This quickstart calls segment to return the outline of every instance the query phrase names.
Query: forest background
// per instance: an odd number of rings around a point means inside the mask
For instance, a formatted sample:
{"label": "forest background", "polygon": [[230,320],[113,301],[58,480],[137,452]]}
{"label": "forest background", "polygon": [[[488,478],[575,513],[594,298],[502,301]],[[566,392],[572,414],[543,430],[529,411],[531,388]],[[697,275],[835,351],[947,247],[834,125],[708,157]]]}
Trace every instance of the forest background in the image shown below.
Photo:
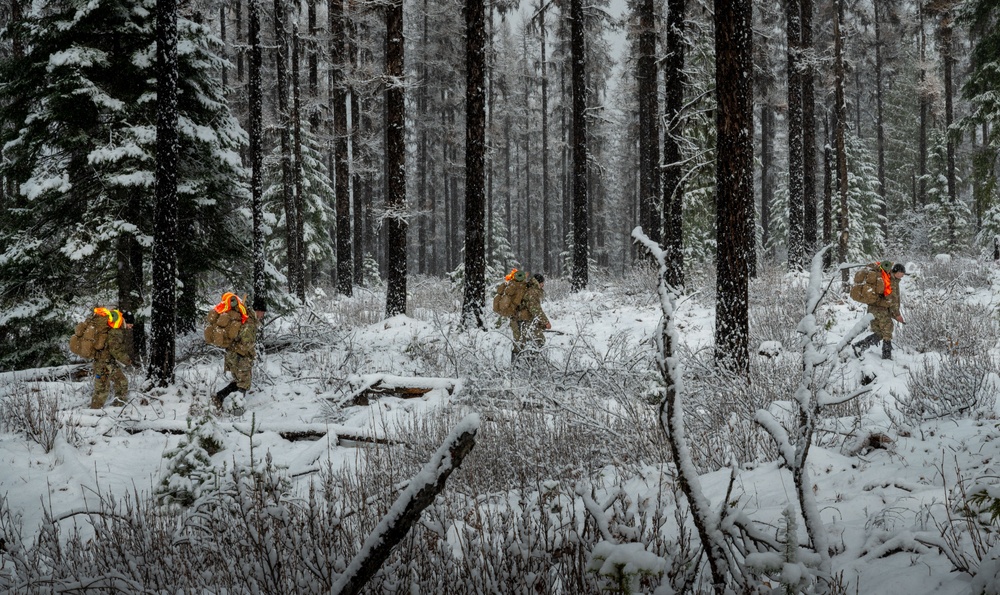
{"label": "forest background", "polygon": [[[3,148],[0,232],[0,370],[61,362],[67,329],[94,302],[114,304],[139,314],[134,336],[152,378],[163,384],[173,375],[175,335],[193,330],[205,305],[226,289],[264,296],[280,311],[328,290],[349,296],[354,288],[385,283],[387,316],[407,310],[407,279],[415,275],[445,277],[464,288],[464,316],[481,325],[487,283],[513,266],[570,278],[577,289],[587,286],[590,270],[615,275],[644,260],[629,233],[638,224],[668,252],[670,284],[683,289],[685,272],[717,266],[720,304],[718,351],[746,367],[746,283],[763,261],[801,268],[820,245],[836,244],[835,259],[844,263],[901,254],[997,251],[996,139],[991,130],[998,116],[996,10],[989,2],[787,2],[782,6],[744,1],[631,2],[619,16],[604,3],[478,3],[172,2],[105,0],[94,2],[9,0],[3,4]],[[617,71],[606,32],[627,42]]]}

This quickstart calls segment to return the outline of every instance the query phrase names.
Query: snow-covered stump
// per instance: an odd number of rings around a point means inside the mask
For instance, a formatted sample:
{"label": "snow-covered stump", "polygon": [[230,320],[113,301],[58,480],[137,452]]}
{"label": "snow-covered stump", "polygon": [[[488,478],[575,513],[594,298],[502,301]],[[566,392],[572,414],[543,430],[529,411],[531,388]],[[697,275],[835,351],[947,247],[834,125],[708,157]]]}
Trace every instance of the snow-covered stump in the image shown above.
{"label": "snow-covered stump", "polygon": [[338,595],[352,595],[360,592],[366,583],[372,578],[388,557],[392,549],[406,536],[413,524],[418,521],[423,510],[433,503],[435,497],[443,490],[447,479],[453,471],[459,467],[466,456],[475,445],[475,437],[480,425],[479,415],[473,414],[459,422],[421,471],[410,480],[409,484],[366,540],[360,550],[334,584],[330,593]]}
{"label": "snow-covered stump", "polygon": [[666,256],[658,244],[650,240],[638,226],[632,233],[632,237],[648,251],[658,264],[658,291],[663,317],[659,324],[656,338],[658,350],[657,363],[665,393],[660,405],[660,423],[666,435],[673,460],[677,468],[678,483],[691,508],[691,514],[700,540],[707,556],[714,588],[719,593],[724,592],[729,579],[733,575],[726,552],[724,537],[720,529],[720,515],[711,506],[701,487],[699,477],[684,433],[681,378],[675,346],[679,343],[679,337],[673,323],[676,300],[675,290],[666,282]]}

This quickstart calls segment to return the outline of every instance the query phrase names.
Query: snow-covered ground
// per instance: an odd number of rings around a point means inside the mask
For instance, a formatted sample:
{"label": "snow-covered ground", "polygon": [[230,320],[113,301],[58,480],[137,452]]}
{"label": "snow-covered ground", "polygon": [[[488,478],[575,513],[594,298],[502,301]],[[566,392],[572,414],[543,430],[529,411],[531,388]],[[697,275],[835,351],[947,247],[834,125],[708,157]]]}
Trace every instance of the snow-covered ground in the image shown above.
{"label": "snow-covered ground", "polygon": [[[937,594],[1000,591],[992,577],[1000,557],[987,515],[968,515],[962,494],[977,481],[1000,484],[1000,447],[996,405],[967,412],[917,424],[900,423],[897,403],[909,397],[911,375],[943,357],[938,352],[918,352],[910,341],[912,321],[898,332],[894,361],[882,361],[873,348],[859,361],[847,356],[841,382],[872,389],[855,403],[856,418],[839,409],[837,422],[824,425],[807,459],[814,493],[828,536],[835,582],[847,592]],[[242,416],[219,415],[224,449],[211,458],[216,464],[249,462],[251,440],[246,435],[254,424],[253,447],[257,454],[267,451],[291,477],[305,477],[316,467],[348,468],[357,463],[356,442],[342,438],[392,438],[399,424],[450,407],[459,399],[463,409],[476,408],[470,394],[483,390],[480,377],[502,377],[510,358],[509,328],[489,326],[486,331],[461,329],[457,323],[461,292],[436,291],[445,299],[411,301],[411,316],[378,321],[382,295],[360,289],[353,298],[315,297],[311,311],[269,316],[264,349]],[[59,435],[50,453],[18,433],[0,433],[0,491],[12,511],[21,514],[26,534],[37,530],[45,507],[57,517],[93,507],[100,494],[151,493],[165,471],[164,454],[177,446],[189,417],[207,408],[210,394],[227,383],[222,370],[222,353],[191,337],[183,341],[175,386],[142,393],[142,377],[132,373],[132,401],[126,406],[89,411],[91,379],[26,380],[33,370],[0,375],[0,392],[5,399],[20,391],[58,396],[62,416],[73,430]],[[588,290],[571,294],[561,281],[550,279],[544,307],[557,332],[547,334],[546,359],[558,368],[584,346],[593,353],[630,352],[652,362],[654,336],[661,316],[652,273],[623,281],[596,279]],[[778,462],[740,461],[728,502],[778,536],[784,509],[798,504],[791,476]],[[684,344],[693,353],[713,343],[714,321],[712,289],[691,292],[680,300],[674,323]],[[829,342],[836,343],[864,314],[863,308],[832,293],[821,308]],[[385,395],[357,405],[351,398],[379,374],[389,383],[418,377],[429,391],[416,399]],[[723,469],[702,475],[702,488],[718,507],[729,490],[731,470]],[[992,306],[1000,293],[994,276],[989,286],[958,290],[956,299]],[[796,348],[770,339],[753,365],[766,367]],[[903,311],[922,296],[919,273],[903,280]],[[450,352],[473,349],[482,354],[480,369],[461,369],[462,358],[448,358]],[[638,496],[654,488],[636,476],[617,478]],[[941,549],[965,555],[972,572],[961,572]],[[295,431],[328,432],[322,439],[287,440]],[[803,277],[775,277],[792,287],[804,287]],[[771,409],[779,412],[792,396],[778,394]],[[797,294],[782,288],[773,300]],[[799,543],[808,542],[799,520]],[[766,303],[772,298],[757,294],[753,300]],[[987,559],[977,580],[980,557]],[[706,403],[684,403],[692,410]],[[652,469],[660,461],[644,461]]]}

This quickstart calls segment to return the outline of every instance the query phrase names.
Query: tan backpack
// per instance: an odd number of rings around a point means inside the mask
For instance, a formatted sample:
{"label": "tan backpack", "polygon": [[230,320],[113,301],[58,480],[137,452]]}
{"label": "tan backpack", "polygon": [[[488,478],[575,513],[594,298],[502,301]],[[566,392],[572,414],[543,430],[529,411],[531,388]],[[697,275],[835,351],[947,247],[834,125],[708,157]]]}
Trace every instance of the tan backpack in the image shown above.
{"label": "tan backpack", "polygon": [[105,348],[108,337],[108,321],[106,317],[99,314],[95,314],[88,319],[76,325],[74,333],[69,342],[69,347],[71,352],[85,359],[94,359],[99,351]]}
{"label": "tan backpack", "polygon": [[223,348],[229,348],[233,343],[239,334],[242,326],[242,317],[239,311],[230,310],[225,312],[219,313],[213,309],[209,311],[207,318],[207,325],[204,331],[204,339],[209,344]]}
{"label": "tan backpack", "polygon": [[496,293],[493,300],[493,309],[495,313],[503,317],[511,317],[515,316],[526,292],[527,286],[527,273],[514,269],[506,276],[504,281],[497,286]]}
{"label": "tan backpack", "polygon": [[850,297],[857,302],[868,305],[873,304],[885,294],[885,282],[882,273],[883,267],[887,266],[891,268],[892,263],[888,262],[883,263],[875,262],[864,267],[857,271],[854,276],[854,281],[850,291]]}

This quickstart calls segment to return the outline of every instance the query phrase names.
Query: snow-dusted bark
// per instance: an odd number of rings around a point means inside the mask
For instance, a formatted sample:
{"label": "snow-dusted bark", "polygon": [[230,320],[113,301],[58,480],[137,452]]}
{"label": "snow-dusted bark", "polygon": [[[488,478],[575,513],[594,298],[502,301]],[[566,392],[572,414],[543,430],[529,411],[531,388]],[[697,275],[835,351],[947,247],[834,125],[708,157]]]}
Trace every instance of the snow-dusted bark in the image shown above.
{"label": "snow-dusted bark", "polygon": [[159,0],[156,5],[156,48],[157,104],[154,236],[152,267],[152,333],[150,353],[149,375],[160,387],[173,381],[175,363],[175,327],[178,211],[177,192],[178,139],[177,80],[177,5],[175,0]]}
{"label": "snow-dusted bark", "polygon": [[632,231],[632,237],[646,249],[659,265],[658,293],[663,317],[659,324],[656,336],[657,346],[657,364],[666,393],[660,405],[660,424],[666,434],[673,459],[678,471],[678,482],[691,508],[691,513],[700,539],[708,557],[713,583],[719,592],[725,587],[729,573],[729,563],[725,553],[724,537],[720,529],[720,518],[703,492],[697,471],[684,433],[682,398],[683,392],[677,354],[674,349],[680,342],[678,333],[673,324],[676,298],[675,291],[666,281],[667,264],[665,252],[642,232],[640,227]]}
{"label": "snow-dusted bark", "polygon": [[466,325],[484,328],[483,313],[485,302],[486,231],[485,226],[485,165],[486,135],[485,88],[486,80],[486,8],[484,0],[469,0],[466,5],[466,121],[465,163],[466,185],[465,214],[465,286],[462,313]]}
{"label": "snow-dusted bark", "polygon": [[253,230],[253,282],[254,296],[266,298],[266,265],[264,245],[263,198],[263,168],[262,89],[261,73],[262,63],[262,56],[259,0],[248,0],[249,63],[248,67],[249,137],[249,158],[251,169],[251,207]]}
{"label": "snow-dusted bark", "polygon": [[388,557],[393,547],[405,537],[412,525],[418,521],[423,510],[433,502],[436,495],[443,490],[446,481],[452,472],[460,466],[464,458],[473,448],[480,423],[479,416],[475,414],[466,417],[456,426],[421,471],[413,477],[387,513],[368,537],[357,554],[333,586],[330,593],[343,595],[359,593],[366,584]]}
{"label": "snow-dusted bark", "polygon": [[385,49],[385,112],[386,116],[385,133],[385,169],[386,213],[384,217],[386,232],[386,259],[387,263],[386,316],[391,317],[404,314],[406,310],[407,262],[406,238],[408,225],[406,200],[405,141],[405,90],[404,61],[403,0],[393,0],[385,5],[386,38]]}
{"label": "snow-dusted bark", "polygon": [[587,102],[587,90],[585,78],[585,45],[584,40],[585,30],[582,0],[570,0],[571,42],[572,70],[572,114],[573,144],[572,151],[573,159],[572,172],[573,268],[571,287],[576,291],[584,289],[588,285],[589,270],[588,266],[589,254],[589,227],[587,183],[588,157],[586,112]]}

